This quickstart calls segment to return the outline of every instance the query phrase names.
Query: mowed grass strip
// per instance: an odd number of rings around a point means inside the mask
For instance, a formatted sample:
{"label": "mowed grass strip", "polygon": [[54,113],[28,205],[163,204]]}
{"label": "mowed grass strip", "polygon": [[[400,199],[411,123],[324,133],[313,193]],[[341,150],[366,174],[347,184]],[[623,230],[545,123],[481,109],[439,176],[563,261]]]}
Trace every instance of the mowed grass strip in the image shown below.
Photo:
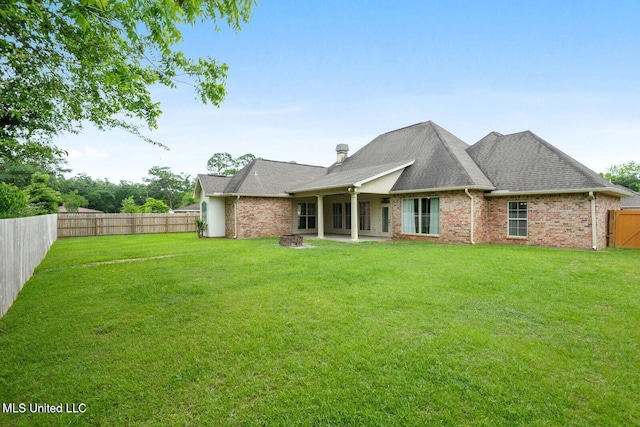
{"label": "mowed grass strip", "polygon": [[522,425],[640,425],[640,252],[630,250],[578,251],[492,245],[482,246],[439,245],[416,242],[368,243],[354,244],[306,240],[314,248],[296,249],[279,247],[276,239],[240,240],[198,239],[190,234],[69,238],[57,241],[0,324],[0,402],[5,403],[86,404],[86,412],[78,414],[0,414],[0,425]]}

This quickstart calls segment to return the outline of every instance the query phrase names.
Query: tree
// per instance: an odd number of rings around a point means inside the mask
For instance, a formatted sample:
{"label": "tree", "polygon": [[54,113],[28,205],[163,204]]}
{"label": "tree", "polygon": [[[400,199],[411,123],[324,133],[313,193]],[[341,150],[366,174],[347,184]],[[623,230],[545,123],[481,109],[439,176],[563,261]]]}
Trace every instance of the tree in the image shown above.
{"label": "tree", "polygon": [[122,201],[122,204],[121,213],[140,213],[142,208],[138,205],[136,203],[133,196],[130,196]]}
{"label": "tree", "polygon": [[190,206],[191,205],[199,203],[199,199],[194,198],[192,192],[188,192],[183,195],[180,205],[180,207]]}
{"label": "tree", "polygon": [[146,213],[166,213],[170,211],[170,207],[165,203],[163,201],[159,200],[149,197],[141,208],[141,212]]}
{"label": "tree", "polygon": [[31,205],[33,205],[38,215],[39,214],[48,214],[58,212],[58,207],[62,200],[60,193],[49,186],[48,183],[50,178],[48,174],[47,174],[37,172],[32,175],[31,184],[26,188],[25,192]]}
{"label": "tree", "polygon": [[640,164],[633,161],[619,165],[611,165],[602,176],[615,184],[623,186],[635,191],[640,191]]}
{"label": "tree", "polygon": [[88,205],[88,201],[83,197],[79,195],[77,190],[74,190],[71,192],[63,195],[62,198],[63,204],[66,208],[68,212],[77,212],[79,207],[85,207]]}
{"label": "tree", "polygon": [[0,182],[0,218],[12,218],[30,216],[35,213],[29,209],[29,203],[27,197],[19,188],[12,184]]}
{"label": "tree", "polygon": [[169,167],[165,167],[154,166],[147,172],[150,176],[142,179],[148,183],[147,190],[150,196],[154,197],[167,203],[171,210],[174,208],[174,201],[180,201],[184,193],[191,191],[193,187],[193,183],[189,175],[185,174],[174,174]]}
{"label": "tree", "polygon": [[222,22],[237,32],[249,19],[254,0],[166,0],[162,1],[106,0],[45,0],[37,2],[26,0],[9,0],[0,3],[0,144],[3,148],[0,153],[3,158],[24,159],[34,152],[48,151],[59,156],[63,153],[52,144],[52,137],[64,132],[78,132],[84,122],[92,123],[100,129],[121,128],[140,136],[149,142],[156,143],[140,134],[141,122],[151,129],[155,128],[161,111],[158,103],[152,100],[149,89],[154,84],[174,88],[178,82],[191,85],[202,102],[219,106],[225,96],[225,82],[228,66],[210,57],[191,59],[176,47],[183,41],[182,28],[209,20],[218,31]]}
{"label": "tree", "polygon": [[255,155],[248,153],[234,159],[229,153],[222,152],[220,153],[216,153],[207,161],[207,169],[211,174],[228,176],[229,175],[234,175],[239,170],[255,159]]}
{"label": "tree", "polygon": [[88,201],[87,207],[105,212],[118,212],[121,204],[121,199],[116,199],[117,185],[106,180],[94,179],[84,173],[63,181],[59,187],[62,193],[70,193],[75,191]]}
{"label": "tree", "polygon": [[36,172],[40,172],[48,174],[53,177],[57,177],[68,171],[64,166],[67,161],[53,150],[37,150],[37,144],[29,143],[19,152],[14,151],[15,144],[5,143],[5,141],[0,141],[0,181],[13,184],[20,188],[24,189],[30,182],[31,176]]}

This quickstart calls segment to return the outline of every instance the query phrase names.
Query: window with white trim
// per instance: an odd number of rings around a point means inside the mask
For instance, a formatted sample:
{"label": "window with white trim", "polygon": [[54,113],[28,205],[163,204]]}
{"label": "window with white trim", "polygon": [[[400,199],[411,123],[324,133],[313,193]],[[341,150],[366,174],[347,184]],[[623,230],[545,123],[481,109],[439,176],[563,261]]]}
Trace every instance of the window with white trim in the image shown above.
{"label": "window with white trim", "polygon": [[201,204],[201,220],[206,222],[207,220],[207,205],[206,201],[202,201]]}
{"label": "window with white trim", "polygon": [[528,233],[528,216],[527,201],[508,201],[508,237],[527,237]]}
{"label": "window with white trim", "polygon": [[427,198],[411,198],[403,199],[402,208],[402,229],[403,233],[414,234],[424,234],[435,235],[439,234],[439,198],[425,197]]}
{"label": "window with white trim", "polygon": [[302,202],[297,204],[298,224],[298,229],[316,229],[316,203],[308,203]]}

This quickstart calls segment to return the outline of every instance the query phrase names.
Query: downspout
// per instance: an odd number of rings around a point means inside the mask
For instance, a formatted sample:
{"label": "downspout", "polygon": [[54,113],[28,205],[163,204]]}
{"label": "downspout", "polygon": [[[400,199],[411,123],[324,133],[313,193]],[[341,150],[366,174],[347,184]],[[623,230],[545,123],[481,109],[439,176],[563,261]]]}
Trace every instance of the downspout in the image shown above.
{"label": "downspout", "polygon": [[237,205],[239,198],[240,200],[240,195],[237,195],[236,201],[234,201],[234,239],[237,239],[238,235],[237,228]]}
{"label": "downspout", "polygon": [[592,233],[592,249],[597,251],[597,234],[596,211],[596,198],[592,190],[589,193],[589,198],[591,206]]}
{"label": "downspout", "polygon": [[465,188],[465,194],[469,197],[471,201],[470,214],[470,242],[473,246],[475,244],[474,237],[474,199],[467,188]]}

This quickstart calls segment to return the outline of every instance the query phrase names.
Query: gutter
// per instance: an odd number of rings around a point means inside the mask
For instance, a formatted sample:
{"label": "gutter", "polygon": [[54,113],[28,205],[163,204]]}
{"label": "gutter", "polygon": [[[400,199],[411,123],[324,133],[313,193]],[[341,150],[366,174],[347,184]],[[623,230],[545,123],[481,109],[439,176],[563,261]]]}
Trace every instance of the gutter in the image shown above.
{"label": "gutter", "polygon": [[470,211],[470,242],[473,246],[475,244],[474,237],[474,199],[467,188],[464,189],[466,195],[470,198],[471,202]]}
{"label": "gutter", "polygon": [[[463,187],[458,186],[454,187],[439,187],[419,189],[392,190],[388,194],[407,194],[429,192],[457,191],[471,189],[476,190],[491,191],[495,189],[495,187],[489,187],[482,185],[476,185]],[[493,193],[485,193],[486,197]]]}
{"label": "gutter", "polygon": [[238,235],[237,228],[237,203],[240,198],[240,195],[237,195],[237,197],[235,201],[234,202],[234,234],[233,238],[236,239],[237,239]]}
{"label": "gutter", "polygon": [[602,187],[597,188],[567,189],[541,190],[520,191],[496,190],[483,194],[487,197],[514,196],[558,194],[594,193],[598,192],[606,194],[613,195],[620,197],[627,197],[632,194],[625,191],[612,188]]}
{"label": "gutter", "polygon": [[596,198],[592,190],[589,193],[589,198],[591,206],[592,233],[592,249],[597,251],[597,234],[596,211]]}

